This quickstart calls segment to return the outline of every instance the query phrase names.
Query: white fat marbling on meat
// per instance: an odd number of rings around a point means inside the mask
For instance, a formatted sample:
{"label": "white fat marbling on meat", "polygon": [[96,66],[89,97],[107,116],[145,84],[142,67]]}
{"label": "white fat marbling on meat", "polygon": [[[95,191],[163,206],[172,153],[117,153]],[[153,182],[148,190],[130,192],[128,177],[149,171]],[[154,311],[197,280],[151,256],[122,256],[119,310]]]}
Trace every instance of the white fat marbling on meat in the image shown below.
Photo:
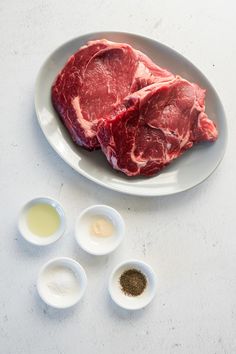
{"label": "white fat marbling on meat", "polygon": [[83,128],[85,136],[91,138],[95,136],[95,133],[93,129],[94,124],[96,123],[94,119],[93,122],[87,121],[89,120],[84,119],[83,115],[81,111],[79,97],[79,95],[72,100],[72,105],[76,113],[77,119],[77,120],[82,128]]}

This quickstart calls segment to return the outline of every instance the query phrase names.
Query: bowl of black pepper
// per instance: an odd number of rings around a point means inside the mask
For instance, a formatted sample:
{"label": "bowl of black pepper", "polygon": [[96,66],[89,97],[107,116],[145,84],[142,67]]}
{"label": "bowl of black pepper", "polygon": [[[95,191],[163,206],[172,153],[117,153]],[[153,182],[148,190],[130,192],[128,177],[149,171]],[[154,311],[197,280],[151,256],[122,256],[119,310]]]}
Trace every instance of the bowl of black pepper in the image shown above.
{"label": "bowl of black pepper", "polygon": [[136,260],[129,260],[119,264],[112,272],[109,281],[109,292],[112,299],[116,304],[125,309],[130,310],[137,310],[143,308],[149,304],[155,296],[156,290],[156,278],[155,274],[153,270],[149,265],[142,261]]}

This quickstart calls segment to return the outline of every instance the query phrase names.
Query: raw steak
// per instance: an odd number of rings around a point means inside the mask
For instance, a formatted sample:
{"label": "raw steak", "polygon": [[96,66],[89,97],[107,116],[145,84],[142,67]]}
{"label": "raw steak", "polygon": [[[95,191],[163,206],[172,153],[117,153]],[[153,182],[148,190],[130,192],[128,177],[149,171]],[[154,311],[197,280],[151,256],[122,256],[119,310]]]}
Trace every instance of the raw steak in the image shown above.
{"label": "raw steak", "polygon": [[154,64],[147,56],[140,52],[135,50],[127,44],[121,43],[116,43],[105,40],[90,41],[89,43],[78,50],[75,54],[71,56],[53,84],[51,93],[53,105],[67,128],[74,142],[90,150],[97,148],[100,146],[96,136],[97,132],[97,127],[101,119],[108,115],[116,106],[120,104],[127,95],[155,82],[159,82],[173,79],[174,75]]}
{"label": "raw steak", "polygon": [[215,141],[218,134],[215,125],[207,116],[205,112],[205,91],[195,84],[193,84],[179,77],[177,77],[171,81],[165,83],[153,84],[136,92],[125,98],[123,103],[116,108],[116,110],[100,123],[97,135],[102,149],[108,160],[115,170],[119,170],[130,176],[143,175],[150,176],[155,174],[196,143],[203,141]]}

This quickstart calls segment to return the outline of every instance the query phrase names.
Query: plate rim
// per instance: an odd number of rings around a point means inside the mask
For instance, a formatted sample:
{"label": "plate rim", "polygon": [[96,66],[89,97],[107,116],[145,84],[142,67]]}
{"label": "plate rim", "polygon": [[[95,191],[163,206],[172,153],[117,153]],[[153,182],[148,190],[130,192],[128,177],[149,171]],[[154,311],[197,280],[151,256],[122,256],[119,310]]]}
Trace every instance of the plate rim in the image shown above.
{"label": "plate rim", "polygon": [[[189,190],[195,188],[201,184],[209,178],[215,171],[219,166],[223,159],[225,154],[228,141],[228,126],[224,107],[216,90],[210,81],[200,69],[190,60],[184,55],[183,55],[176,50],[161,42],[151,37],[144,36],[137,33],[121,31],[98,31],[94,32],[85,33],[79,36],[73,37],[59,45],[51,52],[47,56],[44,60],[37,74],[34,87],[34,103],[35,111],[38,123],[44,136],[49,144],[65,163],[82,176],[95,183],[105,188],[122,194],[143,197],[161,197],[178,194]],[[119,187],[112,185],[107,184],[89,174],[78,166],[74,166],[71,162],[67,160],[51,141],[48,137],[41,123],[37,100],[39,83],[41,76],[41,74],[46,64],[54,54],[65,46],[65,45],[81,39],[84,37],[96,36],[100,35],[102,36],[106,34],[113,35],[113,34],[120,35],[130,35],[137,38],[138,37],[142,39],[142,40],[153,41],[167,50],[171,50],[175,54],[181,57],[191,64],[198,73],[207,81],[218,100],[221,106],[222,111],[224,120],[225,130],[225,137],[224,146],[221,151],[221,155],[215,166],[209,174],[201,180],[195,184],[175,191],[160,193],[160,191],[150,190],[150,193],[145,187],[145,190],[140,190],[137,188],[134,190],[125,190]]]}

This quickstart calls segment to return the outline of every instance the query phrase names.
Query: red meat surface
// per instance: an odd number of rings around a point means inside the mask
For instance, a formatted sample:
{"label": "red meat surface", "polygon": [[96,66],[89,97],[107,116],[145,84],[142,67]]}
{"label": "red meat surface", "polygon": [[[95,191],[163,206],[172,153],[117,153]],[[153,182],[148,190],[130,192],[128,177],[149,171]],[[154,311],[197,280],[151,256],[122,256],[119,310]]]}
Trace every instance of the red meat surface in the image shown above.
{"label": "red meat surface", "polygon": [[177,77],[167,82],[155,83],[129,95],[124,99],[122,104],[118,105],[112,113],[100,122],[97,135],[100,145],[107,159],[114,169],[124,172],[126,175],[131,176],[141,175],[150,176],[155,174],[195,144],[202,141],[216,141],[218,134],[215,125],[207,116],[205,112],[205,91],[195,84],[193,84],[179,77]]}
{"label": "red meat surface", "polygon": [[123,100],[127,96],[140,89],[155,82],[159,82],[173,79],[174,75],[156,65],[144,54],[134,49],[130,45],[123,43],[115,43],[103,39],[89,42],[78,50],[75,54],[71,56],[57,77],[52,87],[51,96],[53,105],[69,132],[74,142],[87,149],[92,150],[100,147],[97,137],[97,128],[101,120],[108,116]]}

